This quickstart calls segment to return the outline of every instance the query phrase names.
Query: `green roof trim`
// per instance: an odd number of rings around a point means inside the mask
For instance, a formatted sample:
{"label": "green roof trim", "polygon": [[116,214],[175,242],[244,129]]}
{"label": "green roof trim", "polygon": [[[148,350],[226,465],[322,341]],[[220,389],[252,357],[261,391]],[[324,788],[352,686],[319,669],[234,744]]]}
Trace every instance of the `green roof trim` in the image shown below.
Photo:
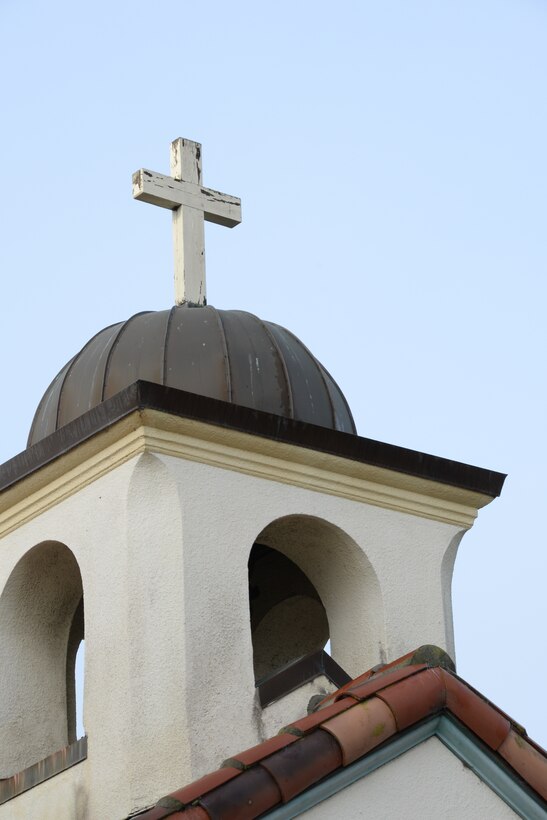
{"label": "green roof trim", "polygon": [[445,714],[433,718],[399,735],[381,747],[371,752],[347,767],[339,770],[285,804],[264,815],[269,820],[289,820],[298,816],[428,739],[435,736],[467,766],[524,820],[546,820],[547,816],[542,799],[533,793],[508,766],[469,731],[458,722]]}

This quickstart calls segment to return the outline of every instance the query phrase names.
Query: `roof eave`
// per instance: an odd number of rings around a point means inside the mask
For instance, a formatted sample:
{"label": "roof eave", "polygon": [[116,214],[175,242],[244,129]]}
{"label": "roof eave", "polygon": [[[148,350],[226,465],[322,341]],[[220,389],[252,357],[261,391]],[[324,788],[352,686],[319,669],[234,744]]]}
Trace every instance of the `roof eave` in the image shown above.
{"label": "roof eave", "polygon": [[360,463],[475,493],[491,500],[500,495],[506,475],[501,473],[358,436],[329,429],[222,401],[143,381],[138,381],[17,455],[0,466],[0,492],[6,489],[78,445],[106,429],[137,410],[151,409],[165,413],[312,450]]}

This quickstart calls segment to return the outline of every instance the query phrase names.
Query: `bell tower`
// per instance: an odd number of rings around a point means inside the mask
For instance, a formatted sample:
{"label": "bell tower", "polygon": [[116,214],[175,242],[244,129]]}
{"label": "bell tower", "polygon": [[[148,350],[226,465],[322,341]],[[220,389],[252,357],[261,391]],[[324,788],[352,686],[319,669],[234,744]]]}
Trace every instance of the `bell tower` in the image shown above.
{"label": "bell tower", "polygon": [[[177,139],[172,147],[171,177],[142,170],[133,176],[133,196],[172,210],[175,242],[175,306],[167,310],[141,313],[98,332],[55,377],[36,411],[27,449],[0,468],[0,819],[20,817],[124,818],[219,765],[234,749],[256,744],[305,712],[307,705],[366,669],[398,657],[424,643],[436,644],[454,656],[450,586],[457,547],[481,508],[501,492],[503,475],[359,437],[341,388],[305,345],[287,329],[242,311],[217,309],[206,302],[203,219],[233,227],[241,220],[240,200],[201,186],[201,145]],[[73,736],[74,648],[85,633],[84,739]]]}

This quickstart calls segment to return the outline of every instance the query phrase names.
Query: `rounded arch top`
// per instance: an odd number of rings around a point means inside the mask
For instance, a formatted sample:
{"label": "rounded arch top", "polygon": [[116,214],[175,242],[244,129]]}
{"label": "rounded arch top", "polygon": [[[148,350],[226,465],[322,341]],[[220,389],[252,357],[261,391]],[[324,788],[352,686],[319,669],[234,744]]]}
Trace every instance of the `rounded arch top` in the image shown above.
{"label": "rounded arch top", "polygon": [[324,518],[307,514],[291,514],[271,520],[256,536],[255,542],[283,554],[301,570],[316,590],[327,616],[333,657],[350,674],[356,674],[384,660],[385,634],[384,609],[380,586],[376,573],[362,546],[338,525]]}
{"label": "rounded arch top", "polygon": [[16,606],[26,608],[28,604],[40,605],[40,600],[53,594],[54,589],[58,593],[47,618],[57,618],[69,599],[78,596],[74,609],[83,595],[83,582],[79,563],[73,551],[65,544],[56,540],[45,540],[31,547],[18,558],[0,592],[0,609],[6,606],[8,599]]}
{"label": "rounded arch top", "polygon": [[[83,636],[83,585],[79,566],[72,549],[57,541],[44,541],[32,547],[21,556],[13,568],[0,594],[0,688],[2,695],[0,702],[0,777],[10,776],[67,745],[72,732],[74,700],[71,664],[75,646]],[[80,634],[75,626],[75,619],[81,626]]]}

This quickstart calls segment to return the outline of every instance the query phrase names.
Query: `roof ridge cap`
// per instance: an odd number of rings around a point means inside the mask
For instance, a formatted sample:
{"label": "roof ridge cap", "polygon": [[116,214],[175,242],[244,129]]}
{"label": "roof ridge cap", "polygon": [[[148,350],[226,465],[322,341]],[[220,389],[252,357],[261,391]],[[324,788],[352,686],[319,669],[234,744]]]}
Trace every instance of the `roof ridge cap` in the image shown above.
{"label": "roof ridge cap", "polygon": [[[367,754],[379,745],[436,715],[446,715],[488,748],[501,765],[507,765],[540,797],[546,797],[547,753],[530,739],[523,728],[443,662],[448,656],[440,649],[439,663],[426,661],[429,650],[427,646],[423,654],[417,650],[375,674],[362,676],[334,694],[334,700],[321,709],[281,729],[280,734],[264,741],[224,762],[225,767],[168,796],[183,803],[183,811],[194,805],[207,813],[209,803],[201,798],[218,789],[226,789],[226,795],[233,795],[233,780],[243,776],[247,784],[254,782],[251,769],[267,771],[283,795],[283,788],[278,779],[286,754],[302,762],[302,756],[322,760],[328,747],[324,735],[329,735],[342,755],[340,765],[334,765],[334,746],[329,755],[331,770],[327,774],[318,766],[316,774],[328,777],[336,770]],[[171,814],[174,803],[159,801],[156,805],[159,810],[166,808],[166,813],[148,814],[150,820],[158,820]],[[420,663],[411,662],[421,658],[425,661]],[[290,799],[301,791],[297,790]]]}

